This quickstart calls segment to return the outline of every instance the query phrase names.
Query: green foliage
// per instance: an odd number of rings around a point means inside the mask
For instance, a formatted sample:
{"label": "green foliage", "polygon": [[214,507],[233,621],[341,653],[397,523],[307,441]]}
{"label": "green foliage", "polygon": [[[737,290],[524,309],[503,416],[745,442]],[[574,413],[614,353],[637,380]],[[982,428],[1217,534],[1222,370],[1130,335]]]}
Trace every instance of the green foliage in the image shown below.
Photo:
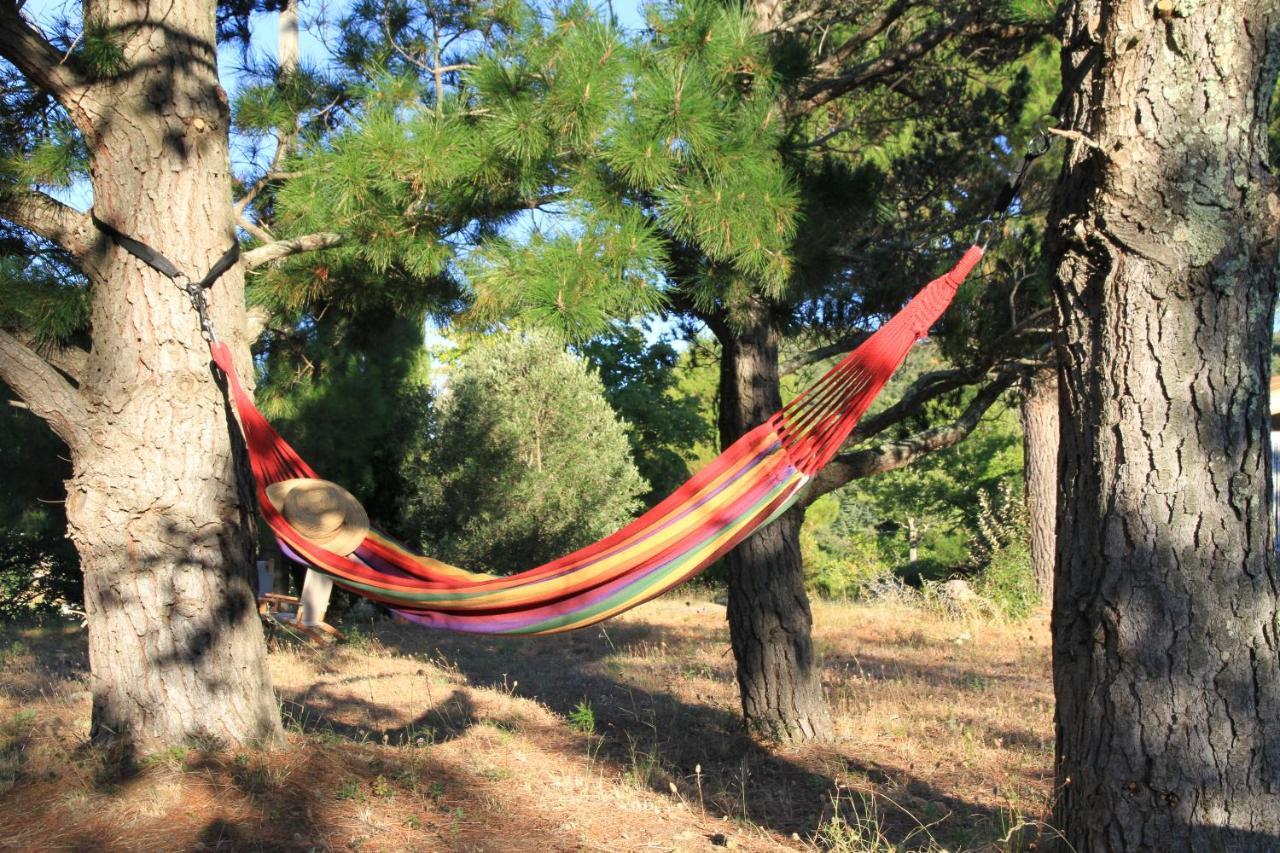
{"label": "green foliage", "polygon": [[582,353],[597,371],[605,390],[606,399],[626,424],[628,438],[637,469],[650,486],[644,502],[651,507],[683,484],[692,475],[687,456],[694,444],[714,441],[714,431],[699,411],[708,401],[678,389],[680,355],[666,338],[647,345],[644,330],[635,326],[617,326],[609,336],[594,339],[581,348]]}
{"label": "green foliage", "polygon": [[434,555],[466,567],[507,572],[540,564],[602,537],[624,524],[641,504],[636,499],[648,489],[631,460],[625,429],[604,399],[603,388],[584,361],[568,354],[553,340],[540,334],[494,336],[465,351],[449,378],[449,391],[436,410],[432,431],[422,432],[404,473],[410,489],[403,525]]}
{"label": "green foliage", "polygon": [[594,734],[596,727],[596,722],[593,710],[589,702],[585,699],[576,705],[574,709],[569,713],[568,720],[571,727],[580,732],[587,734]]}
{"label": "green foliage", "polygon": [[411,437],[422,428],[429,413],[430,394],[425,373],[421,320],[397,315],[386,309],[370,309],[353,315],[331,314],[319,319],[307,318],[286,334],[272,332],[266,339],[262,373],[257,392],[259,406],[302,455],[328,479],[340,482],[362,500],[371,518],[379,527],[394,530],[405,487],[399,476]]}
{"label": "green foliage", "polygon": [[1005,615],[1011,618],[1022,618],[1029,614],[1039,602],[1030,555],[1025,504],[1020,493],[1015,491],[1009,480],[1003,480],[995,490],[978,491],[978,514],[973,546],[973,564],[978,573],[974,590],[992,603]]}
{"label": "green foliage", "polygon": [[[969,533],[977,528],[979,507],[973,495],[1006,483],[1019,491],[1022,487],[1022,447],[1020,422],[1013,407],[999,406],[985,417],[964,442],[918,460],[910,466],[849,484],[840,494],[842,513],[837,529],[847,534],[854,530],[877,538],[884,561],[913,578],[943,576],[964,568],[970,561]],[[873,414],[892,404],[921,375],[946,367],[935,343],[917,345],[872,409]],[[944,423],[959,416],[975,392],[967,389],[935,400],[914,417],[872,440],[872,444],[905,436],[930,424]],[[915,526],[919,565],[908,566],[911,528]]]}
{"label": "green foliage", "polygon": [[[676,5],[654,11],[652,31],[626,37],[585,5],[571,5],[546,16],[512,2],[478,9],[469,17],[447,7],[424,9],[368,0],[353,9],[341,59],[370,82],[349,87],[356,103],[348,123],[305,137],[290,170],[298,175],[271,192],[271,216],[283,234],[336,230],[353,238],[327,255],[383,271],[399,268],[418,280],[449,279],[464,282],[477,324],[520,318],[580,341],[605,330],[612,319],[649,313],[664,304],[661,285],[671,266],[670,239],[698,248],[707,258],[698,299],[712,303],[722,282],[749,277],[780,293],[791,271],[787,247],[795,232],[795,193],[776,151],[780,131],[765,46],[743,12],[711,3]],[[265,85],[246,91],[235,109],[241,127],[254,132],[285,125],[288,109],[276,88]],[[430,71],[441,14],[451,46],[439,61],[453,69],[439,80]],[[486,13],[496,15],[483,40],[469,37]]]}
{"label": "green foliage", "polygon": [[23,257],[0,257],[0,327],[28,332],[44,343],[62,343],[70,340],[87,327],[89,320],[89,293],[79,276],[68,275],[58,264],[35,262]]}
{"label": "green foliage", "polygon": [[86,19],[80,39],[72,53],[80,67],[92,77],[101,80],[113,78],[123,72],[127,66],[123,48],[125,38],[122,32],[114,29],[101,19],[89,15]]}
{"label": "green foliage", "polygon": [[842,599],[856,598],[862,595],[869,584],[886,573],[888,568],[881,559],[875,538],[864,533],[838,537],[831,530],[840,513],[840,503],[835,495],[827,494],[808,507],[800,535],[801,552],[805,567],[806,586],[813,592],[825,598]]}
{"label": "green foliage", "polygon": [[0,531],[0,619],[23,622],[60,616],[64,605],[79,609],[83,597],[82,581],[75,552],[66,539],[5,529]]}

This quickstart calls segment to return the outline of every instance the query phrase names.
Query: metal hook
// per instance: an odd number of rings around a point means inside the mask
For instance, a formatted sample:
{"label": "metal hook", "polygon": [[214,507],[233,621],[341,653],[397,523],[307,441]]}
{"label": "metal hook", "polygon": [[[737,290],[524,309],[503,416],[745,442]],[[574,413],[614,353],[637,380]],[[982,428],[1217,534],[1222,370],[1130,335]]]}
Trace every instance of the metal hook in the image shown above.
{"label": "metal hook", "polygon": [[1031,159],[1035,159],[1047,153],[1052,144],[1052,138],[1045,128],[1039,126],[1035,137],[1028,143],[1025,154],[1026,158]]}
{"label": "metal hook", "polygon": [[1025,154],[1028,158],[1034,159],[1043,155],[1052,147],[1053,137],[1049,132],[1049,128],[1055,127],[1061,123],[1057,115],[1045,114],[1036,121],[1036,135],[1028,144]]}
{"label": "metal hook", "polygon": [[995,227],[995,222],[992,218],[988,218],[981,221],[977,227],[972,244],[980,246],[985,252],[994,233]]}

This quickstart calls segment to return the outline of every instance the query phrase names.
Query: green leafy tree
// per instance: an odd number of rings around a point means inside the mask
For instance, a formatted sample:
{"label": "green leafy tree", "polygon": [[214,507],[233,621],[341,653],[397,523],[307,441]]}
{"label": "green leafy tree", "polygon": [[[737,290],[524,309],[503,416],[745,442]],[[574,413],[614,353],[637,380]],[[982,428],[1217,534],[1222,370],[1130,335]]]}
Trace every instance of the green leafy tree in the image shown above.
{"label": "green leafy tree", "polygon": [[689,463],[690,452],[697,444],[711,442],[713,435],[712,428],[702,415],[704,401],[678,388],[680,354],[666,338],[646,344],[644,330],[635,326],[619,326],[609,336],[593,339],[580,350],[596,370],[604,387],[606,399],[626,424],[631,451],[640,474],[651,485],[644,502],[651,507],[679,487],[692,473]]}
{"label": "green leafy tree", "polygon": [[[909,466],[854,481],[842,491],[841,500],[846,506],[855,505],[869,527],[880,530],[884,557],[894,566],[923,561],[910,569],[912,574],[936,579],[964,569],[970,558],[967,542],[977,528],[977,493],[994,489],[1008,481],[1021,490],[1022,457],[1021,432],[1016,413],[1008,405],[1012,392],[986,412],[964,441],[922,457]],[[931,400],[915,414],[885,432],[888,440],[905,440],[932,422],[951,422],[961,415],[977,393],[970,387]],[[945,368],[938,345],[928,342],[916,348],[886,390],[886,400],[877,404],[872,413],[883,412],[925,373]]]}
{"label": "green leafy tree", "polygon": [[637,510],[647,486],[632,462],[626,429],[605,400],[603,386],[583,360],[565,352],[562,346],[544,335],[499,335],[468,350],[450,375],[448,393],[440,403],[430,433],[421,433],[404,475],[410,490],[404,524],[434,555],[471,569],[502,572],[531,568],[587,544],[621,527]]}

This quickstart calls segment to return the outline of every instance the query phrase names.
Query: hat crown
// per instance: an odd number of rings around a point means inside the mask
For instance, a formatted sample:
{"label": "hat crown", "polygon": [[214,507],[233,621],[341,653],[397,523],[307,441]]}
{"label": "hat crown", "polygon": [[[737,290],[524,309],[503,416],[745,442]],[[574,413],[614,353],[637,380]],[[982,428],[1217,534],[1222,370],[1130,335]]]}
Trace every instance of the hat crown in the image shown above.
{"label": "hat crown", "polygon": [[332,534],[346,523],[350,510],[340,491],[327,483],[308,483],[292,490],[286,499],[284,509],[285,514],[292,524],[307,535],[320,536]]}
{"label": "hat crown", "polygon": [[295,478],[270,484],[265,489],[266,498],[294,531],[303,538],[335,553],[349,554],[355,551],[369,534],[369,518],[356,498],[336,483],[312,478]]}

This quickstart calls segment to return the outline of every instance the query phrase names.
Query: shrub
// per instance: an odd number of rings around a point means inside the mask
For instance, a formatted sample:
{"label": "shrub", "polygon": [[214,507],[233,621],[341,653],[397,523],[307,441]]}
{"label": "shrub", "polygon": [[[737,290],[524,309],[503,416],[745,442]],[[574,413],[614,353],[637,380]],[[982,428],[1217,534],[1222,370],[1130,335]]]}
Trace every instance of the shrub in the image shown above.
{"label": "shrub", "polygon": [[633,464],[625,428],[604,399],[602,384],[583,360],[566,353],[561,345],[543,335],[497,335],[465,353],[435,411],[435,430],[418,436],[405,471],[409,494],[403,524],[433,555],[465,567],[502,572],[532,567],[581,547],[623,526],[642,505],[637,497],[648,490]]}
{"label": "shrub", "polygon": [[74,550],[66,540],[50,541],[42,537],[21,533],[0,533],[0,617],[11,620],[36,621],[58,615],[68,609],[79,609],[83,598],[82,580]]}
{"label": "shrub", "polygon": [[984,490],[978,496],[977,530],[972,547],[975,591],[990,602],[1000,613],[1011,618],[1024,618],[1038,603],[1028,541],[1026,507],[1009,482],[1001,482],[994,494]]}

